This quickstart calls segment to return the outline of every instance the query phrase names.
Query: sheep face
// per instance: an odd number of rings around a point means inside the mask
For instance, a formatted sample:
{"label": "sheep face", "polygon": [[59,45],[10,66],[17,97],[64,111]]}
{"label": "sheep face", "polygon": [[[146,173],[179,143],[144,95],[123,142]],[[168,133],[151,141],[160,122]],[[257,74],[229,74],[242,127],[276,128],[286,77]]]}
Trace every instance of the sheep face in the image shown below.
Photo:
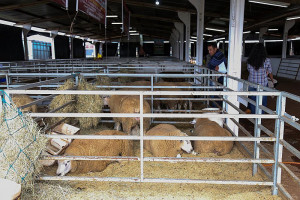
{"label": "sheep face", "polygon": [[63,176],[70,172],[72,168],[72,165],[70,160],[59,160],[58,163],[58,167],[56,172],[57,176]]}
{"label": "sheep face", "polygon": [[192,144],[191,144],[190,140],[182,140],[180,141],[181,147],[181,149],[184,151],[188,153],[191,153],[193,150]]}

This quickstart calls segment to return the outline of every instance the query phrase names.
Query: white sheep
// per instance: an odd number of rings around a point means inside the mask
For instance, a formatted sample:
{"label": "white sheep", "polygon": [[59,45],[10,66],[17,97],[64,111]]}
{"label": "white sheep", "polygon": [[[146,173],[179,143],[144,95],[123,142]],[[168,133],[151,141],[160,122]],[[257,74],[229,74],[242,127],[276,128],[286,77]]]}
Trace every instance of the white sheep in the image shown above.
{"label": "white sheep", "polygon": [[[155,156],[158,157],[181,157],[182,150],[188,153],[194,153],[193,150],[190,140],[145,140],[144,144],[144,148]],[[187,134],[183,132],[178,129],[173,125],[167,124],[160,124],[147,131],[146,136],[188,136]]]}
{"label": "white sheep", "polygon": [[[110,108],[111,113],[140,113],[140,100],[139,96],[114,95],[112,95],[106,99]],[[138,117],[132,118],[118,117],[114,117],[115,124],[115,128],[116,130],[120,130],[120,126],[122,125],[123,131],[128,134],[133,135],[139,135],[139,131],[135,131],[137,130],[135,127],[140,125],[140,118]],[[149,128],[150,127],[151,119],[149,118],[144,118],[144,122],[143,126],[144,126],[143,132],[145,133]],[[146,113],[151,113],[151,109],[149,104],[148,102],[144,100],[143,103],[143,112]]]}
{"label": "white sheep", "polygon": [[[101,140],[95,139],[97,140],[85,140],[75,139],[66,150],[64,154],[66,156],[133,156],[133,141],[127,140]],[[58,160],[58,167],[56,173],[59,176],[63,176],[70,172],[79,173],[98,172],[103,171],[113,161],[105,160],[94,161],[84,160]],[[105,130],[94,134],[97,135],[127,135],[124,133],[119,131],[113,130]]]}

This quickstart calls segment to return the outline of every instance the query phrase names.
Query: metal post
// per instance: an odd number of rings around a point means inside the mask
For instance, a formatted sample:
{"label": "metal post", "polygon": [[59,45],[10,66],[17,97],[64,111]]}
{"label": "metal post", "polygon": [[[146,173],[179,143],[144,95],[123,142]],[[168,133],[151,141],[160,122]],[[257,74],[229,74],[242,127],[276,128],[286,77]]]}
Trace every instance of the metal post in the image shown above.
{"label": "metal post", "polygon": [[174,25],[177,30],[179,33],[180,40],[179,42],[180,48],[179,52],[180,56],[179,59],[182,60],[184,59],[184,54],[182,53],[184,53],[183,49],[184,41],[184,27],[183,23],[177,22],[175,22]]}
{"label": "metal post", "polygon": [[141,178],[141,182],[143,182],[144,178],[144,157],[143,153],[144,143],[143,136],[144,138],[143,125],[143,120],[144,118],[142,114],[143,114],[143,94],[140,94],[140,115],[141,113],[140,122],[140,162]]}
{"label": "metal post", "polygon": [[[273,182],[272,193],[273,195],[277,195],[278,193],[278,183],[281,183],[281,167],[279,167],[279,162],[282,162],[283,147],[281,143],[280,145],[280,140],[282,140],[284,135],[284,122],[279,119],[276,119],[275,126],[276,141],[274,147],[274,156],[275,162],[273,166]],[[281,92],[280,96],[277,97],[276,110],[276,114],[279,116],[277,117],[284,116],[286,103],[286,97],[283,97]]]}
{"label": "metal post", "polygon": [[185,35],[185,42],[186,40],[185,49],[185,61],[188,62],[189,62],[190,56],[190,23],[191,25],[190,20],[191,22],[190,17],[190,13],[188,12],[183,12],[179,11],[178,14],[178,16],[183,23],[184,23],[186,32]]}
{"label": "metal post", "polygon": [[287,44],[288,32],[295,24],[295,20],[290,20],[285,22],[283,37],[282,55],[282,58],[286,58]]}
{"label": "metal post", "polygon": [[24,58],[27,62],[29,59],[28,43],[27,36],[30,30],[29,28],[29,30],[25,28],[22,29],[24,41],[23,46],[24,44]]}
{"label": "metal post", "polygon": [[[244,14],[245,0],[230,0],[230,13],[229,36],[229,40],[228,63],[228,74],[234,77],[241,78],[241,68],[242,46],[243,30],[244,18]],[[228,87],[234,91],[238,91],[238,82],[230,79],[228,81]],[[228,120],[228,127],[234,132],[237,137],[238,135],[238,127],[230,120]],[[239,107],[239,103],[237,97],[229,96],[228,100],[236,106]],[[227,112],[231,114],[238,114],[237,110],[230,106],[228,106]]]}
{"label": "metal post", "polygon": [[58,31],[51,31],[51,39],[52,37],[51,45],[52,59],[56,59],[55,52],[55,42],[54,42],[56,35],[57,37]]}
{"label": "metal post", "polygon": [[[261,124],[261,118],[256,118],[255,120],[254,137],[260,137],[261,131],[261,129],[259,128]],[[262,110],[258,107],[261,105],[262,105],[262,100],[263,96],[259,95],[257,95],[256,98],[256,114],[262,114]],[[255,142],[254,143],[254,155],[253,153],[254,159],[259,159],[260,155],[260,151],[259,147],[260,143],[259,141]],[[255,162],[253,165],[252,175],[254,176],[257,172],[258,168],[257,168],[258,166]],[[260,86],[258,86],[257,89],[257,91],[263,91],[260,88]]]}
{"label": "metal post", "polygon": [[262,27],[260,28],[259,37],[259,41],[260,43],[264,43],[263,35],[267,32],[268,28],[266,27]]}

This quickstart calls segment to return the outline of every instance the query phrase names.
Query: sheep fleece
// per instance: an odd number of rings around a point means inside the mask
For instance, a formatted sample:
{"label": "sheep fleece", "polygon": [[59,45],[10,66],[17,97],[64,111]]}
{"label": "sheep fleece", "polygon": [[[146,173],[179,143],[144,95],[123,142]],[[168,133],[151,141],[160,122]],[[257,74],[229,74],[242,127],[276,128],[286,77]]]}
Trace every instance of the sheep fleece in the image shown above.
{"label": "sheep fleece", "polygon": [[[75,139],[65,151],[65,155],[76,156],[133,156],[133,141],[127,140],[116,140],[118,139],[110,140],[85,140]],[[109,161],[101,160],[99,161],[72,161],[72,172],[81,173],[95,172],[95,171],[99,172],[104,170],[109,164],[114,161]],[[106,130],[94,134],[97,135],[127,135],[124,133],[119,131],[113,130]]]}
{"label": "sheep fleece", "polygon": [[[145,140],[144,143],[144,148],[151,153],[156,157],[176,157],[181,151],[181,142],[177,140]],[[159,124],[151,129],[145,134],[148,136],[187,136],[174,126],[169,124]]]}
{"label": "sheep fleece", "polygon": [[[218,155],[224,155],[228,153],[232,150],[233,146],[233,141],[194,141],[194,151],[198,153],[215,153]],[[201,119],[197,119],[195,126],[195,128],[192,135],[195,136],[232,136],[230,132],[225,129],[221,127],[215,122],[205,118]]]}
{"label": "sheep fleece", "polygon": [[[109,107],[110,107],[111,113],[140,113],[140,100],[139,96],[132,96],[116,95],[112,95],[108,103]],[[133,118],[122,118],[114,117],[114,121],[117,122],[121,122],[123,129],[123,131],[127,133],[128,134],[130,134],[132,128],[140,123],[137,119]],[[144,100],[143,103],[143,109],[144,113],[149,113],[152,111],[148,102]],[[144,122],[144,132],[145,132],[149,129],[150,125],[150,118],[145,118],[143,122]]]}

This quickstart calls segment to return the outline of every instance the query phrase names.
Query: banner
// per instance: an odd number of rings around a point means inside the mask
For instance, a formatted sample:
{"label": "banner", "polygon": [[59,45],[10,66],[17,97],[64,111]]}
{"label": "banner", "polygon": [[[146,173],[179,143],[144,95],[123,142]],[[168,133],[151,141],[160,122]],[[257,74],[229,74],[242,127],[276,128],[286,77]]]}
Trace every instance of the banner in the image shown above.
{"label": "banner", "polygon": [[100,23],[105,24],[105,12],[106,14],[105,5],[105,0],[77,0],[76,9],[76,11],[81,11],[99,21]]}
{"label": "banner", "polygon": [[67,9],[68,9],[68,0],[51,0],[57,3],[58,4],[62,5],[63,6]]}
{"label": "banner", "polygon": [[125,35],[129,35],[130,23],[130,12],[125,2],[125,0],[121,1],[123,2],[122,5],[123,13],[122,11],[123,15],[122,22],[123,22],[122,29],[122,33]]}

